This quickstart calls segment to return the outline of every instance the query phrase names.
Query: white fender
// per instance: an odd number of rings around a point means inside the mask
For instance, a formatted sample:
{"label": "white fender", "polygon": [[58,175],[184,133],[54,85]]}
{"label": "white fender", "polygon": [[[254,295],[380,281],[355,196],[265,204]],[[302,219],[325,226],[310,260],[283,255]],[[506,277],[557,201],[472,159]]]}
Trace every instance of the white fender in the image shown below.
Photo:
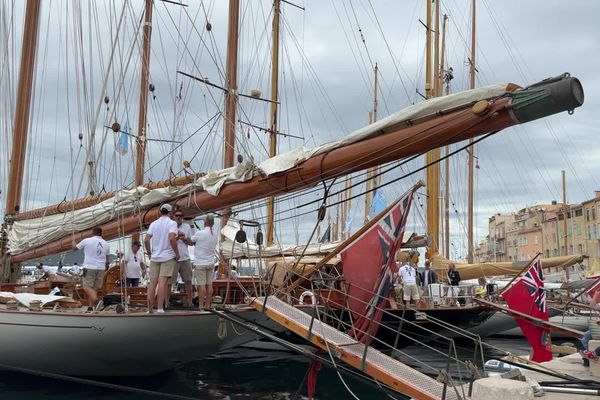
{"label": "white fender", "polygon": [[304,305],[305,304],[304,301],[305,297],[309,296],[311,299],[312,305],[316,305],[316,297],[312,291],[308,290],[306,290],[299,296],[298,300],[300,305]]}

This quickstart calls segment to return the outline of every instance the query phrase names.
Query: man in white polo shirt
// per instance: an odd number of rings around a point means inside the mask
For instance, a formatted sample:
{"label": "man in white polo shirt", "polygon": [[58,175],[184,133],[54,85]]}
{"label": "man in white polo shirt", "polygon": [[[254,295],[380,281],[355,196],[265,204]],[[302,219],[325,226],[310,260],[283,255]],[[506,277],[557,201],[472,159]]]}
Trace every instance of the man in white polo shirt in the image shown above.
{"label": "man in white polo shirt", "polygon": [[[193,304],[192,268],[188,249],[188,245],[193,245],[191,238],[191,227],[187,223],[183,223],[183,219],[184,215],[181,209],[174,210],[175,221],[177,225],[177,243],[180,257],[174,269],[171,279],[172,284],[177,284],[178,280],[178,275],[181,275],[181,278],[185,285],[186,299],[185,307],[191,308]],[[172,285],[167,285],[170,289]]]}
{"label": "man in white polo shirt", "polygon": [[76,244],[73,237],[73,250],[83,250],[84,254],[83,271],[83,289],[90,300],[90,307],[94,307],[97,302],[97,291],[101,288],[104,276],[109,249],[109,245],[102,237],[102,230],[99,226],[92,230],[94,236],[84,239]]}
{"label": "man in white polo shirt", "polygon": [[145,267],[143,258],[143,254],[140,250],[142,244],[138,241],[133,241],[130,250],[124,253],[120,263],[121,271],[126,287],[135,287],[139,286],[140,278],[145,275]]}
{"label": "man in white polo shirt", "polygon": [[146,252],[150,258],[150,280],[148,288],[148,311],[153,313],[154,301],[154,297],[157,290],[157,313],[164,313],[164,306],[168,289],[168,283],[179,256],[177,244],[177,223],[171,219],[170,215],[173,209],[171,205],[164,203],[160,208],[161,217],[150,224],[144,240]]}

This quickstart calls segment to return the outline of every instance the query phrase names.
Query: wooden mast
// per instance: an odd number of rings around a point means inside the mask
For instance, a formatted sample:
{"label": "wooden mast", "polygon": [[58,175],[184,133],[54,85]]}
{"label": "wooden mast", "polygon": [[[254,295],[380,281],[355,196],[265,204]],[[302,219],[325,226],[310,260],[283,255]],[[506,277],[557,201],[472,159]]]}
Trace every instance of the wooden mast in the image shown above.
{"label": "wooden mast", "polygon": [[[568,247],[568,225],[567,221],[568,215],[566,191],[566,177],[565,170],[561,171],[562,176],[562,180],[563,202],[563,222],[564,236],[565,256],[569,254]],[[570,278],[569,273],[569,267],[565,267],[565,276],[568,283]]]}
{"label": "wooden mast", "polygon": [[[439,165],[438,161],[440,152],[438,147],[426,153],[426,164],[430,166],[426,169],[427,203],[427,222],[430,239],[429,254],[438,254],[439,244]],[[426,30],[427,34],[426,41],[426,98],[429,99],[435,94],[432,90],[431,79],[432,81],[431,38],[432,11],[431,2],[427,0],[427,19]]]}
{"label": "wooden mast", "polygon": [[28,132],[33,86],[33,78],[35,65],[41,4],[41,0],[28,0],[26,10],[23,33],[23,38],[15,114],[7,191],[7,196],[4,220],[0,241],[0,254],[2,261],[2,268],[0,278],[0,282],[10,281],[14,282],[20,274],[20,268],[12,268],[9,256],[7,254],[7,234],[15,214],[18,214],[21,208],[21,200]]}
{"label": "wooden mast", "polygon": [[[272,35],[273,40],[272,49],[271,93],[270,133],[270,139],[269,154],[271,158],[277,155],[277,134],[278,128],[277,124],[278,120],[277,110],[278,92],[279,52],[280,12],[281,0],[273,0],[273,12]],[[267,245],[273,245],[274,215],[275,210],[274,203],[274,197],[270,196],[267,200]]]}
{"label": "wooden mast", "polygon": [[[368,215],[371,204],[371,200],[372,178],[373,172],[371,167],[366,170],[365,192],[364,203],[364,222],[365,224],[369,221]],[[372,110],[369,113],[369,125],[373,123]]]}
{"label": "wooden mast", "polygon": [[15,112],[14,126],[8,185],[5,215],[14,215],[20,211],[20,207],[27,141],[32,92],[34,68],[35,64],[41,4],[41,0],[31,0],[27,2],[24,28],[17,96],[17,102]]}
{"label": "wooden mast", "polygon": [[[378,167],[368,168],[366,173],[365,194],[365,205],[364,216],[365,214],[364,223],[368,222],[369,218],[368,216],[374,195],[373,188],[377,188],[379,185],[380,179],[377,175],[379,171]],[[374,87],[373,110],[369,114],[369,124],[372,124],[376,122],[378,118],[378,66],[376,62],[374,69]]]}
{"label": "wooden mast", "polygon": [[[474,150],[473,139],[469,139],[468,156],[468,208],[467,206],[468,213],[467,230],[468,238],[468,250],[467,263],[473,263],[473,244],[474,240],[473,233],[474,218],[473,214],[474,204]],[[470,72],[470,89],[475,89],[476,63],[475,57],[476,53],[475,43],[476,25],[476,0],[472,0],[472,26]]]}
{"label": "wooden mast", "polygon": [[[239,0],[230,0],[229,5],[227,55],[226,86],[227,92],[225,98],[224,143],[224,149],[223,168],[233,167],[234,163],[235,137],[236,112],[237,102],[237,64],[238,50],[239,28]],[[221,221],[221,227],[224,227],[227,223],[231,209],[228,207],[223,210]]]}
{"label": "wooden mast", "polygon": [[[444,201],[445,224],[444,225],[445,232],[444,233],[444,253],[446,258],[450,260],[450,231],[449,224],[450,220],[449,215],[449,169],[450,165],[448,156],[451,148],[447,145],[445,147],[445,155],[446,155],[444,168],[445,174]],[[445,50],[446,28],[446,23],[449,16],[445,15],[443,17],[442,39],[441,50],[441,61],[438,76],[438,87],[441,92],[443,91],[443,83],[445,71]],[[449,83],[446,89],[446,95],[449,95]]]}
{"label": "wooden mast", "polygon": [[[136,154],[135,177],[135,187],[144,186],[144,169],[145,161],[146,139],[147,109],[148,101],[149,79],[150,50],[152,27],[153,0],[146,0],[145,5],[142,52],[142,59],[140,85],[139,111],[138,120],[138,134],[136,140]],[[139,233],[135,232],[132,237],[133,241],[139,240]]]}

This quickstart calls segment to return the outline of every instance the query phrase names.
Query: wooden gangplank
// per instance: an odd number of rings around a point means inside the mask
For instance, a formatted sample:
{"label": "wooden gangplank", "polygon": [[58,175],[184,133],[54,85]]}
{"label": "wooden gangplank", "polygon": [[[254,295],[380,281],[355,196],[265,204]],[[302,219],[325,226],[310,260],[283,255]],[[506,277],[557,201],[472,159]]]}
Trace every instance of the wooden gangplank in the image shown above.
{"label": "wooden gangplank", "polygon": [[528,321],[537,326],[547,328],[551,331],[560,332],[567,336],[577,338],[582,338],[584,334],[583,332],[550,322],[539,319],[529,315],[492,302],[479,298],[473,298],[473,301],[489,307],[498,311],[514,317],[520,319]]}
{"label": "wooden gangplank", "polygon": [[[311,342],[323,350],[328,351],[338,358],[398,392],[416,399],[430,400],[443,398],[444,392],[444,385],[436,380],[369,346],[365,357],[365,345],[346,334],[300,310],[280,300],[273,296],[269,296],[265,301],[265,297],[254,298],[252,305],[258,310],[265,313],[269,318]],[[452,386],[448,384],[444,399],[453,400],[462,399]]]}

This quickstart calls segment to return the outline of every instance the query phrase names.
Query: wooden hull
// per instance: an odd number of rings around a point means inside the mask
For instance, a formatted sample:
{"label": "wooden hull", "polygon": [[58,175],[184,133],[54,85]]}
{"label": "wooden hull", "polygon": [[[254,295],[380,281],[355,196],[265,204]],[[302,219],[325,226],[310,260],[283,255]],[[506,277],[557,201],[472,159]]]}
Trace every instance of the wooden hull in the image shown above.
{"label": "wooden hull", "polygon": [[[173,368],[177,363],[198,359],[225,349],[256,339],[257,335],[235,326],[235,332],[230,322],[226,322],[227,334],[223,339],[218,337],[220,321],[218,316],[209,312],[168,312],[164,314],[101,314],[83,313],[12,311],[1,309],[0,314],[0,364],[9,366],[68,375],[89,376],[147,376]],[[265,324],[267,319],[264,315],[252,309],[245,307],[234,312],[250,320]]]}

